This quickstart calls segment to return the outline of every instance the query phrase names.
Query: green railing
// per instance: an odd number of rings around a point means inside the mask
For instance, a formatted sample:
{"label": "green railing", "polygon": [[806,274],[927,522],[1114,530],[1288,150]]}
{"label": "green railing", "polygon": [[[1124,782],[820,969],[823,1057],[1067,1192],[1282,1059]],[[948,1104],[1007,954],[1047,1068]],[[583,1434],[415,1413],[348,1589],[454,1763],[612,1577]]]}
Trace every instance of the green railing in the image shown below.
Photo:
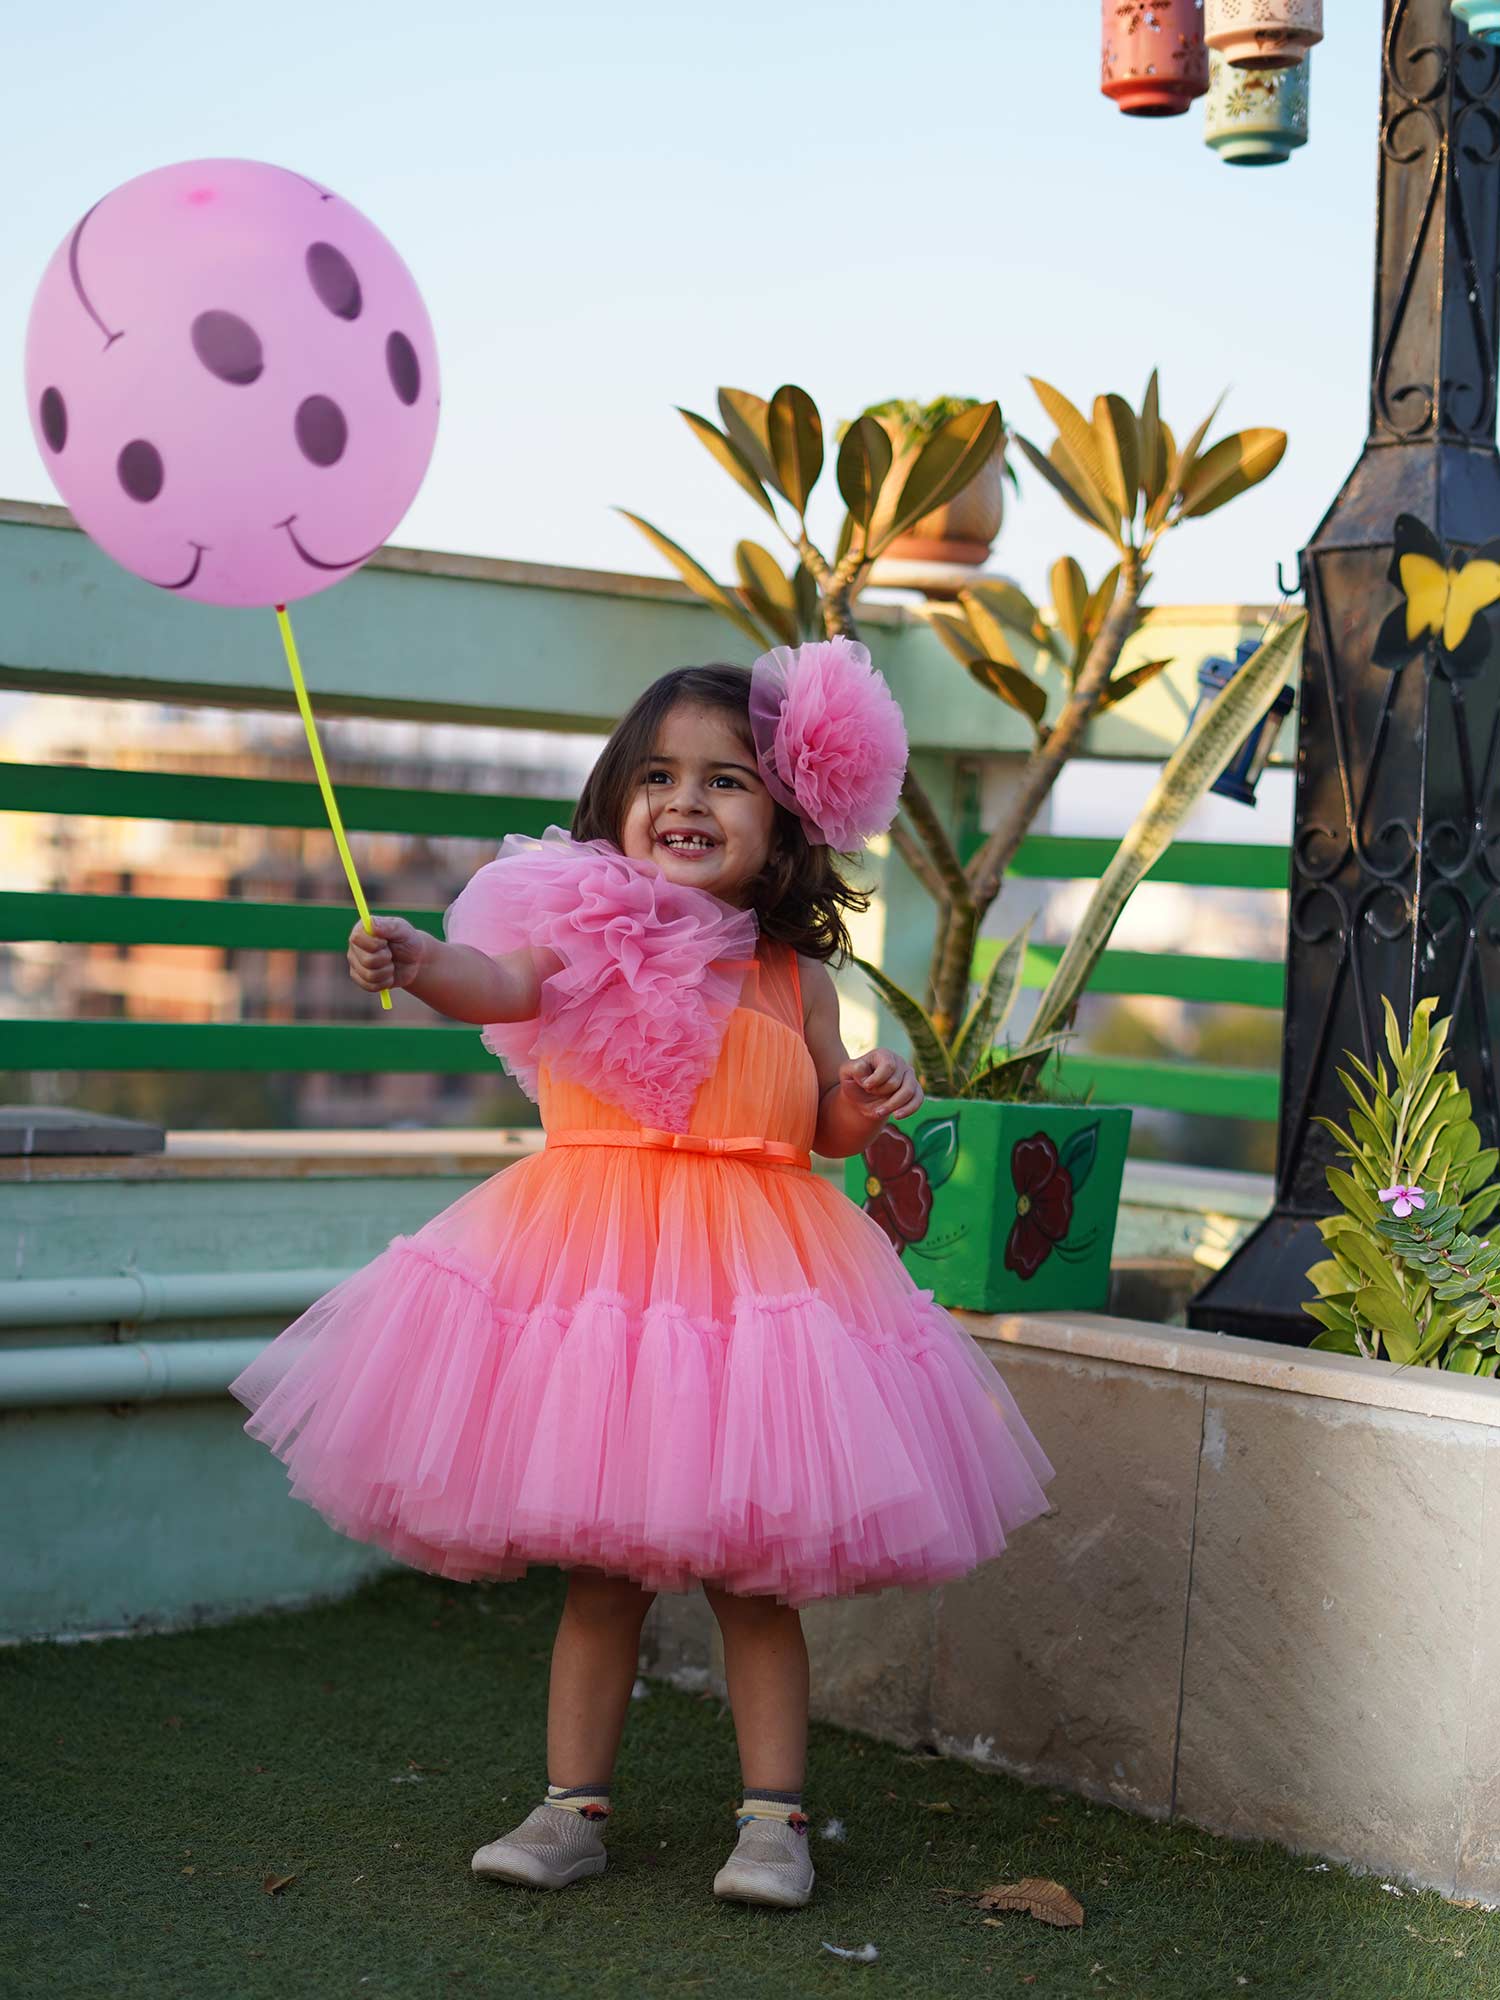
{"label": "green railing", "polygon": [[[128,1020],[11,1020],[0,1023],[0,1067],[9,1069],[486,1072],[494,1062],[468,1027],[308,1023],[162,1023]],[[131,896],[0,892],[0,940],[343,953],[352,921],[347,904],[236,902]],[[271,827],[321,828],[325,822],[317,787],[309,783],[0,763],[0,810]],[[1276,1116],[1278,1079],[1269,1071],[1079,1056],[1066,1064],[1069,1082],[1142,1107],[1262,1120]],[[569,801],[349,785],[340,786],[340,803],[349,829],[491,839],[568,821]],[[1090,987],[1100,992],[1278,1009],[1283,1001],[1280,962],[1120,951],[1105,953]],[[1154,881],[1262,892],[1287,886],[1286,847],[1178,842],[1152,872]],[[1097,879],[1115,850],[1108,839],[1035,836],[1020,849],[1012,873],[1036,879]],[[1030,948],[1022,977],[1029,988],[1044,986],[1060,954],[1055,946]],[[398,914],[440,936],[441,911],[403,908]],[[997,947],[988,941],[977,956],[982,971]]]}

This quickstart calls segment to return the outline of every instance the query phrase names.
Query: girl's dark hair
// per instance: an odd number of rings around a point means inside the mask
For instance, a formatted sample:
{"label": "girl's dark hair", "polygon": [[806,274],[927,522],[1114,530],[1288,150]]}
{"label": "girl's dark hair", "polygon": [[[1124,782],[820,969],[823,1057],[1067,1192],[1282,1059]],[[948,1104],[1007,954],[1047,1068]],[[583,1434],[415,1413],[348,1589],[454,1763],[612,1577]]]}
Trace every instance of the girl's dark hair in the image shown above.
{"label": "girl's dark hair", "polygon": [[[604,839],[619,848],[628,806],[640,785],[661,725],[671,708],[687,702],[728,713],[754,758],[754,745],[749,719],[750,671],[735,665],[714,663],[670,671],[648,686],[616,726],[586,782],[572,818],[571,832],[577,840]],[[767,865],[746,893],[764,935],[821,962],[840,962],[852,953],[844,912],[867,909],[871,897],[843,880],[829,847],[810,843],[796,814],[777,803]]]}

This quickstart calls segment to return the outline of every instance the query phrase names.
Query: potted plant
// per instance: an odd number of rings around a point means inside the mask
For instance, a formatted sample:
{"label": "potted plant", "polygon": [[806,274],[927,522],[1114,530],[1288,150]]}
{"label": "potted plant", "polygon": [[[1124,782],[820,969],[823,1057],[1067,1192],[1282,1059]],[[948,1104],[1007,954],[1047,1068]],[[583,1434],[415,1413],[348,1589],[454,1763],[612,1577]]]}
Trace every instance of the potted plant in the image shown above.
{"label": "potted plant", "polygon": [[1404,1045],[1390,1000],[1384,1000],[1386,1044],[1391,1067],[1380,1059],[1373,1070],[1351,1054],[1340,1077],[1350,1101],[1348,1130],[1321,1118],[1349,1165],[1326,1170],[1339,1209],[1318,1224],[1330,1255],[1308,1272],[1318,1296],[1303,1307],[1322,1327],[1311,1347],[1488,1377],[1500,1372],[1500,1245],[1477,1235],[1500,1206],[1500,1185],[1493,1180],[1500,1152],[1482,1148],[1469,1097],[1443,1059],[1450,1023],[1432,1019],[1436,1001],[1419,1001]]}
{"label": "potted plant", "polygon": [[[1006,452],[1007,439],[1003,430],[988,460],[959,493],[915,521],[886,545],[884,560],[983,568],[1003,522],[1005,481],[1018,485]],[[860,414],[878,421],[891,440],[894,458],[871,523],[872,535],[880,539],[893,517],[904,480],[925,446],[953,416],[979,407],[978,399],[943,397],[929,403],[895,399],[871,406]]]}
{"label": "potted plant", "polygon": [[907,1032],[927,1101],[913,1117],[883,1129],[862,1156],[846,1165],[846,1191],[878,1221],[911,1268],[932,1265],[931,1286],[942,1303],[984,1310],[1100,1309],[1107,1303],[1111,1253],[1132,1115],[1126,1107],[1077,1106],[1060,1099],[1055,1064],[1080,998],[1130,896],[1168,847],[1176,831],[1280,692],[1306,622],[1300,612],[1269,635],[1212,702],[1201,709],[1112,858],[1039,1001],[1022,1046],[1000,1043],[1019,987],[1029,927],[999,953],[962,1025],[950,1036],[918,1001],[866,960],[855,961]]}
{"label": "potted plant", "polygon": [[[957,605],[923,608],[941,639],[979,685],[1026,717],[1034,744],[1000,821],[966,862],[916,772],[908,768],[891,844],[937,905],[925,1005],[877,975],[876,984],[911,1036],[919,1073],[932,1102],[904,1134],[926,1183],[901,1181],[904,1147],[850,1169],[882,1225],[915,1220],[926,1196],[963,1195],[971,1162],[992,1161],[987,1191],[975,1196],[1002,1248],[969,1246],[987,1267],[1026,1285],[1069,1268],[1055,1250],[1042,1258],[1027,1218],[1046,1236],[1062,1219],[1064,1170],[1074,1202],[1084,1187],[1114,1215],[1124,1151],[1100,1131],[1086,1165],[1054,1136],[1057,1168],[1044,1148],[1016,1153],[1024,1137],[975,1137],[980,1125],[997,1134],[1002,1112],[1024,1103],[1038,1135],[1043,1082],[1059,1087],[1050,1063],[1127,897],[1278,694],[1296,657],[1306,615],[1286,621],[1198,715],[1105,875],[1044,996],[1024,1050],[993,1052],[1009,1000],[1003,982],[971,1008],[972,965],[981,925],[1029,828],[1095,714],[1135,692],[1170,662],[1155,659],[1119,672],[1122,650],[1139,622],[1150,557],[1165,534],[1220,507],[1266,478],[1285,450],[1284,432],[1252,429],[1205,445],[1215,411],[1179,446],[1160,414],[1155,372],[1138,412],[1116,394],[1096,398],[1091,420],[1046,382],[1032,383],[1058,434],[1046,453],[1019,435],[1018,448],[1075,515],[1110,542],[1116,561],[1095,586],[1070,555],[1053,565],[1051,619],[1012,584],[979,585],[961,592]],[[627,515],[698,593],[761,649],[817,635],[858,637],[854,611],[875,562],[904,533],[958,496],[992,461],[1007,437],[996,402],[968,405],[942,417],[898,481],[891,435],[867,412],[846,429],[837,457],[837,483],[847,511],[831,558],[807,533],[808,500],[825,465],[821,417],[805,390],[786,384],[768,401],[738,389],[718,392],[723,429],[687,410],[688,426],[788,541],[797,559],[789,574],[767,548],[743,541],[736,550],[739,591],[718,584],[693,557],[640,516]],[[1067,1303],[1103,1303],[1095,1263]],[[965,1106],[957,1130],[916,1141],[952,1105]],[[905,1241],[933,1253],[940,1245],[930,1231]],[[956,1300],[939,1270],[933,1288],[945,1304]],[[1032,1287],[1009,1301],[1034,1305],[1046,1295]],[[997,1280],[984,1295],[991,1309],[1006,1290]],[[1099,1230],[1105,1274],[1110,1244]]]}

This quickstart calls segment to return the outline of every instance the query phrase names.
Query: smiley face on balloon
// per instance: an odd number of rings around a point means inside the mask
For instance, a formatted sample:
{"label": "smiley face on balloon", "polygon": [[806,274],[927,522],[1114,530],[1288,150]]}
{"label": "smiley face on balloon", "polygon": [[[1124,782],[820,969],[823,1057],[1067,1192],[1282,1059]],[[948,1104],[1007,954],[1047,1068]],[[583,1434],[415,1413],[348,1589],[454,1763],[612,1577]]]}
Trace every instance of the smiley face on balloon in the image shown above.
{"label": "smiley face on balloon", "polygon": [[354,207],[301,175],[254,161],[206,160],[159,168],[122,185],[91,209],[63,240],[44,274],[32,311],[25,354],[28,403],[37,443],[52,478],[81,526],[119,563],[166,591],[225,606],[287,604],[341,580],[381,547],[412,503],[431,458],[438,417],[438,369],[432,327],[412,276],[388,240]]}

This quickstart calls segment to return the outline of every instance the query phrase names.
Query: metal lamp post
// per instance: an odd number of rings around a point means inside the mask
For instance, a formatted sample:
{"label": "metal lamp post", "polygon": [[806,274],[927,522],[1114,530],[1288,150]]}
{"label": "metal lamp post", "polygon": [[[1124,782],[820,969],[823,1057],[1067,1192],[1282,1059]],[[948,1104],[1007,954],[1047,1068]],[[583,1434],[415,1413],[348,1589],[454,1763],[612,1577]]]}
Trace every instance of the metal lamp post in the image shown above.
{"label": "metal lamp post", "polygon": [[1388,579],[1396,515],[1412,514],[1463,551],[1500,533],[1500,459],[1496,450],[1497,329],[1500,325],[1500,51],[1472,38],[1444,0],[1384,0],[1373,348],[1368,433],[1364,450],[1301,557],[1310,622],[1302,672],[1275,1210],[1190,1305],[1193,1326],[1304,1345],[1318,1329],[1299,1307],[1312,1294],[1304,1273],[1324,1254],[1315,1221],[1333,1207],[1324,1175],[1335,1154],[1316,1117],[1343,1118],[1346,1101],[1336,1074],[1347,1048],[1373,1062],[1382,1050],[1382,995],[1389,995],[1406,1032],[1415,998],[1431,994],[1454,1020],[1453,1053],[1487,1146],[1500,1142],[1500,1100],[1494,1059],[1500,1009],[1500,666],[1493,658],[1473,679],[1457,679],[1432,652],[1392,670],[1372,659],[1379,624],[1398,598]]}

